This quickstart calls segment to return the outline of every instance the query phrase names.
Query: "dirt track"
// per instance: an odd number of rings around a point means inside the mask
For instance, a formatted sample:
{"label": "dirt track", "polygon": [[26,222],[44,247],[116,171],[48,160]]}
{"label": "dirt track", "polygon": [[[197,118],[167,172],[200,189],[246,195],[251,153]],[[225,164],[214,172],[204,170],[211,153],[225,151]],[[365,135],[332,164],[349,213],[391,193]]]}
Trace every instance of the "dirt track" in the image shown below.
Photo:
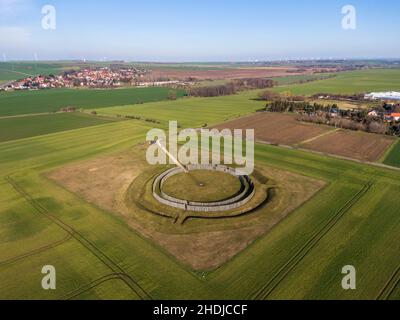
{"label": "dirt track", "polygon": [[326,126],[320,126],[301,123],[296,120],[294,115],[275,113],[259,113],[254,115],[234,120],[217,126],[218,129],[222,129],[226,128],[233,129],[255,129],[256,140],[264,141],[275,144],[293,145],[320,135],[333,129]]}

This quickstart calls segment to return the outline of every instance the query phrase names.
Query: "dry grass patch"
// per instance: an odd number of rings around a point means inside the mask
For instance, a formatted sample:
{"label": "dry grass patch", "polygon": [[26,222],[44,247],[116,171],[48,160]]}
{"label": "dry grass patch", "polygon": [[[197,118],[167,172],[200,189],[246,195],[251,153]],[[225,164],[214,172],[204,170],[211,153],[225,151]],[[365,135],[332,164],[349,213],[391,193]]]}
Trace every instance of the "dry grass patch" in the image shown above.
{"label": "dry grass patch", "polygon": [[130,227],[155,243],[181,262],[195,270],[212,270],[222,265],[243,250],[258,238],[264,235],[290,213],[310,198],[325,185],[324,182],[305,177],[295,174],[267,167],[258,167],[253,179],[262,180],[260,176],[267,178],[259,183],[266,183],[271,193],[269,202],[246,214],[234,217],[223,217],[216,219],[194,218],[189,219],[182,225],[174,224],[173,220],[150,213],[144,208],[133,204],[129,208],[124,200],[128,190],[135,179],[139,179],[148,166],[144,161],[143,150],[131,151],[111,156],[103,157],[69,165],[51,172],[47,175],[59,184],[95,205],[122,217]]}

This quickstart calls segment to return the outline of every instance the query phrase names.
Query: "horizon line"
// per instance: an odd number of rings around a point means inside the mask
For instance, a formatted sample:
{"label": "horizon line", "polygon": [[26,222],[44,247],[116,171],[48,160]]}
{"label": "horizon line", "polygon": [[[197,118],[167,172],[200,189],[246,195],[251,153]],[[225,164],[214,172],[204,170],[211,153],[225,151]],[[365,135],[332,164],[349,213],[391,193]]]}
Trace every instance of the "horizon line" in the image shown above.
{"label": "horizon line", "polygon": [[215,63],[236,64],[240,63],[245,64],[263,63],[274,62],[299,62],[322,61],[389,61],[400,62],[400,57],[384,58],[377,57],[375,58],[365,58],[353,57],[351,58],[303,58],[281,59],[266,59],[264,60],[260,59],[250,60],[206,60],[202,61],[190,60],[178,60],[174,61],[170,60],[141,60],[119,59],[109,59],[105,60],[99,59],[80,59],[76,58],[45,59],[32,60],[28,59],[0,60],[0,63],[23,62],[31,62],[35,63],[42,62],[79,62],[88,63],[92,62],[101,63],[113,62],[134,63],[138,63],[147,64],[151,63],[156,64],[195,64],[193,63],[202,64],[210,63],[217,64]]}

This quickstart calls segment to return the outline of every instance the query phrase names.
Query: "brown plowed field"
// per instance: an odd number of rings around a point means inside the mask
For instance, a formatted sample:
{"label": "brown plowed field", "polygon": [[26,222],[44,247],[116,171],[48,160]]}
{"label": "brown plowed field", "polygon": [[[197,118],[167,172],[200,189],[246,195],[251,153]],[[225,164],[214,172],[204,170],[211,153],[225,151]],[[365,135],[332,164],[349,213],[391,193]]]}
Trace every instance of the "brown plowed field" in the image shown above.
{"label": "brown plowed field", "polygon": [[154,69],[153,70],[150,76],[154,78],[163,78],[186,79],[190,77],[202,80],[211,79],[209,80],[226,79],[251,78],[268,77],[276,77],[293,75],[310,74],[314,73],[315,69],[309,69],[297,72],[297,68],[291,67],[265,67],[263,68],[237,68],[215,69],[206,70],[208,69],[191,70],[166,68]]}
{"label": "brown plowed field", "polygon": [[296,120],[294,115],[275,113],[258,113],[251,116],[238,119],[220,125],[215,128],[220,129],[220,130],[225,128],[232,129],[254,129],[255,131],[256,140],[263,141],[275,144],[290,145],[294,145],[323,134],[333,129],[329,127],[302,123]]}
{"label": "brown plowed field", "polygon": [[387,136],[362,132],[358,132],[342,130],[319,138],[303,145],[304,148],[326,153],[334,154],[364,161],[371,161],[369,162],[377,161],[382,157],[387,149],[394,143],[395,139],[391,137]]}
{"label": "brown plowed field", "polygon": [[290,114],[272,113],[257,113],[257,114],[231,121],[217,126],[216,128],[220,130],[227,128],[232,130],[235,129],[255,129],[256,141],[263,141],[268,143],[292,146],[297,146],[302,148],[325,153],[354,159],[364,161],[374,162],[379,160],[384,154],[387,149],[394,143],[395,139],[388,136],[363,132],[358,132],[347,130],[336,130],[332,127],[306,123],[302,123],[296,120],[294,115]]}

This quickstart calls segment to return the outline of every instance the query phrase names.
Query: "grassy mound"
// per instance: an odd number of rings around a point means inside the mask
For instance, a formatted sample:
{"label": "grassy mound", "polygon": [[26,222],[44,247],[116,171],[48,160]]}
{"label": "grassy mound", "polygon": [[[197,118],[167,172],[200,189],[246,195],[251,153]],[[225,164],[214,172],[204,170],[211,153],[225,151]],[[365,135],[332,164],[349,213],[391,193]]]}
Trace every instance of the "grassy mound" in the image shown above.
{"label": "grassy mound", "polygon": [[196,202],[214,202],[223,200],[232,197],[240,191],[241,185],[239,179],[227,173],[200,170],[198,171],[193,171],[187,174],[183,173],[171,177],[165,182],[163,190],[168,195],[178,199],[186,200]]}

